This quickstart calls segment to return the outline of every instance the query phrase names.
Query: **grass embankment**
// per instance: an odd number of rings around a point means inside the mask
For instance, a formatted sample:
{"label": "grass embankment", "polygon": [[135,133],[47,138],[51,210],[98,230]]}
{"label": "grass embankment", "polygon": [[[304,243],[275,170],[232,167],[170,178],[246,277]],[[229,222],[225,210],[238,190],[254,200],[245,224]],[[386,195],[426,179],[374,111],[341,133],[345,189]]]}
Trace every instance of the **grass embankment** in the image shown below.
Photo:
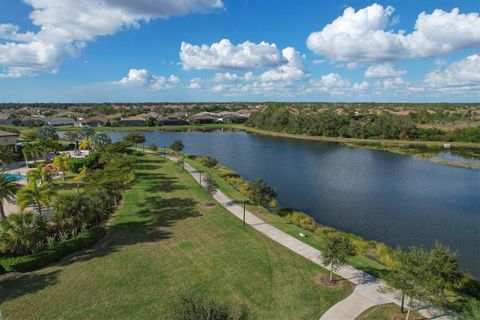
{"label": "grass embankment", "polygon": [[421,147],[425,146],[433,148],[443,148],[445,143],[450,143],[452,147],[459,148],[476,149],[480,149],[480,143],[460,142],[430,141],[400,140],[376,139],[361,139],[337,137],[315,136],[292,134],[263,130],[245,126],[243,125],[231,125],[231,127],[236,129],[259,134],[280,137],[297,139],[317,141],[340,142],[349,143],[357,145],[375,145],[396,146],[400,147],[405,146],[414,146]]}
{"label": "grass embankment", "polygon": [[[292,223],[288,223],[284,218],[265,209],[252,204],[247,204],[247,209],[265,221],[273,225],[279,229],[307,244],[317,249],[322,250],[326,247],[325,239]],[[228,183],[212,170],[203,165],[199,162],[191,159],[185,158],[186,161],[198,170],[206,172],[210,172],[223,192],[232,199],[239,202],[248,201],[247,197]],[[348,259],[348,262],[353,266],[377,277],[381,278],[383,273],[389,271],[386,267],[375,261],[367,257],[359,255]],[[306,235],[306,237],[299,236],[300,232]]]}
{"label": "grass embankment", "polygon": [[2,314],[8,319],[51,319],[55,318],[72,319],[136,319],[167,318],[180,294],[189,294],[213,298],[228,304],[235,309],[244,304],[260,319],[318,319],[327,309],[350,293],[350,285],[345,281],[340,289],[327,288],[314,282],[315,277],[324,270],[281,246],[252,229],[244,226],[221,206],[208,207],[204,205],[210,198],[189,175],[174,164],[159,157],[148,155],[140,158],[136,172],[138,183],[125,194],[122,206],[112,220],[105,237],[91,249],[79,252],[50,267],[32,273],[4,275],[0,277],[0,306]]}
{"label": "grass embankment", "polygon": [[[401,313],[398,306],[394,304],[385,304],[383,305],[378,305],[366,310],[355,319],[358,320],[396,320],[405,319],[407,313]],[[411,320],[420,320],[426,319],[417,313],[413,312],[410,317]]]}
{"label": "grass embankment", "polygon": [[[262,207],[259,208],[257,205],[247,204],[247,208],[253,213],[265,221],[297,239],[321,251],[323,251],[326,245],[324,237],[314,232],[309,231],[295,224],[291,223],[283,217],[277,214],[271,212]],[[380,279],[385,279],[390,270],[387,266],[379,262],[366,254],[360,254],[347,259],[350,265],[356,268],[364,271]],[[209,172],[216,181],[222,191],[228,196],[236,201],[241,202],[248,201],[248,198],[224,179],[214,170],[208,168],[198,161],[185,157],[185,160],[198,170],[205,172]],[[447,308],[461,313],[464,309],[469,299],[475,299],[457,291],[448,293],[448,299]],[[342,234],[353,239],[359,239],[355,235],[344,233]],[[377,243],[379,251],[382,246],[386,247],[383,243]],[[362,239],[361,244],[365,244],[368,242]],[[388,261],[389,258],[387,254],[384,258]],[[300,232],[306,237],[300,237]],[[330,229],[335,232],[342,232],[332,229]],[[478,284],[472,284],[474,287]],[[472,279],[471,281],[477,281]]]}

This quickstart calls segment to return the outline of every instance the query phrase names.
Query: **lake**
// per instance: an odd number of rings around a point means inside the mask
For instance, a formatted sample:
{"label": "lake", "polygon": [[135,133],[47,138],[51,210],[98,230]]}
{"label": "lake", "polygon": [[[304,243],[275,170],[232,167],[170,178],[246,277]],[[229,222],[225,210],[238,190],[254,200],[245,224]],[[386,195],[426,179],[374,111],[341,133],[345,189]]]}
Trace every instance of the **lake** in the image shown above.
{"label": "lake", "polygon": [[[360,148],[351,148],[332,143],[279,138],[236,132],[139,132],[146,136],[146,145],[168,146],[174,139],[181,139],[185,145],[185,153],[214,156],[221,164],[231,168],[250,181],[260,177],[277,189],[280,206],[296,208],[309,214],[322,224],[359,235],[367,239],[380,241],[392,246],[423,245],[428,248],[438,241],[458,251],[462,268],[480,278],[480,171],[446,166],[409,156]],[[129,132],[108,132],[115,142]]]}

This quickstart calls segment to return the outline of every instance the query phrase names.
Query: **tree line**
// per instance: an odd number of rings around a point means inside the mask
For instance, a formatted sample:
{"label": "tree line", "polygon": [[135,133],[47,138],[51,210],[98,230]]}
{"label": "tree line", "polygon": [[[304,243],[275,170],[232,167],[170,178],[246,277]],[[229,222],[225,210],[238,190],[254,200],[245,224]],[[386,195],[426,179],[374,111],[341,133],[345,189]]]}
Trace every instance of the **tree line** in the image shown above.
{"label": "tree line", "polygon": [[428,141],[447,141],[480,142],[480,127],[463,129],[458,129],[448,133],[435,128],[419,128],[412,116],[395,115],[385,112],[378,114],[357,114],[352,110],[340,113],[333,110],[328,110],[317,112],[309,112],[302,110],[293,110],[287,107],[280,107],[269,107],[265,110],[254,112],[246,122],[247,126],[265,130],[295,134],[302,134],[315,136],[339,137],[365,139],[421,140]]}

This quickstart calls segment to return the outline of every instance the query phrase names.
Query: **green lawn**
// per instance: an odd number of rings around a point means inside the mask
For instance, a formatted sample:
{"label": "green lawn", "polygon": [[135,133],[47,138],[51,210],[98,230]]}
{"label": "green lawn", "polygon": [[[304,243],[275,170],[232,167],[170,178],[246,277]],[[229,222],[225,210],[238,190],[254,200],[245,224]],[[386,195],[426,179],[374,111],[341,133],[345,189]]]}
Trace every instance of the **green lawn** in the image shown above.
{"label": "green lawn", "polygon": [[314,278],[325,271],[316,265],[300,257],[250,228],[242,226],[241,222],[220,206],[210,207],[203,206],[209,197],[194,180],[174,164],[157,156],[145,156],[140,158],[137,172],[138,182],[125,196],[121,209],[112,221],[106,237],[91,249],[66,258],[60,263],[36,272],[0,276],[0,310],[7,319],[80,319],[140,319],[167,318],[178,298],[184,294],[215,298],[238,310],[243,303],[260,319],[316,319],[331,306],[348,295],[351,289],[347,282],[339,289],[326,288],[314,282]]}
{"label": "green lawn", "polygon": [[[392,320],[405,319],[407,313],[401,313],[399,305],[391,304],[385,304],[383,305],[378,305],[371,308],[365,311],[359,316],[355,320]],[[415,320],[426,319],[415,312],[413,312],[410,317],[410,320]]]}
{"label": "green lawn", "polygon": [[[248,209],[259,217],[281,230],[303,242],[319,250],[324,250],[326,244],[323,238],[296,225],[288,223],[286,219],[282,217],[270,212],[263,208],[259,208],[255,205],[247,205]],[[389,271],[386,267],[372,259],[362,255],[358,255],[348,259],[349,264],[368,273],[380,278],[384,277],[384,274]],[[240,201],[249,200],[245,196],[212,171],[197,161],[187,159],[185,160],[197,169],[206,172],[210,172],[215,179],[219,186],[219,187],[226,195],[235,200]],[[306,237],[299,237],[300,232],[306,235]]]}

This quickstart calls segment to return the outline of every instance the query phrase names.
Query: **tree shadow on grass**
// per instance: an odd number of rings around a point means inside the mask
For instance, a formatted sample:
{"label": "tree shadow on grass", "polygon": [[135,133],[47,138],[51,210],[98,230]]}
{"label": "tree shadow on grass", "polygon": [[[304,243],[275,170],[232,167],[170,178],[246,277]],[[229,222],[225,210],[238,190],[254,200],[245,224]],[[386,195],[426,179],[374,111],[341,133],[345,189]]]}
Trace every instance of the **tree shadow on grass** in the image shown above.
{"label": "tree shadow on grass", "polygon": [[2,303],[16,298],[23,295],[36,292],[56,283],[60,272],[60,269],[46,273],[10,274],[0,277],[0,303]]}
{"label": "tree shadow on grass", "polygon": [[[143,200],[124,204],[115,221],[109,226],[105,237],[88,249],[79,251],[65,258],[55,265],[61,267],[65,267],[73,263],[101,258],[118,251],[125,247],[141,243],[152,243],[161,241],[172,237],[172,233],[168,228],[181,220],[202,215],[196,209],[197,202],[190,198],[181,198],[177,197],[167,198],[161,198],[157,196],[151,196]],[[47,273],[34,272],[23,274],[6,275],[0,278],[0,302],[10,300],[25,294],[36,292],[56,283],[60,269]],[[161,192],[168,192],[184,188],[177,183],[177,179],[160,174],[150,178],[155,179],[159,182],[146,186]]]}
{"label": "tree shadow on grass", "polygon": [[191,217],[197,217],[201,215],[196,208],[197,201],[189,198],[178,198],[180,197],[166,198],[150,197],[146,199],[147,207],[139,211],[139,214],[151,214],[150,210],[154,210],[154,220],[152,224],[163,227],[170,227],[176,222]]}
{"label": "tree shadow on grass", "polygon": [[185,187],[178,183],[178,178],[168,176],[164,174],[158,173],[138,173],[137,176],[138,179],[149,182],[148,188],[147,186],[145,190],[148,192],[155,193],[161,192],[164,193],[168,193],[176,191],[185,189]]}
{"label": "tree shadow on grass", "polygon": [[[79,261],[86,261],[105,256],[118,251],[124,247],[140,243],[149,243],[158,242],[172,237],[174,235],[167,229],[179,221],[187,218],[200,216],[200,213],[195,209],[196,201],[188,198],[171,198],[163,199],[156,197],[150,197],[145,200],[141,206],[137,206],[136,212],[132,213],[132,218],[137,221],[116,222],[107,229],[107,235],[99,242],[91,248],[77,253],[62,260],[59,265],[64,266]],[[122,214],[122,219],[128,218],[127,214]]]}

